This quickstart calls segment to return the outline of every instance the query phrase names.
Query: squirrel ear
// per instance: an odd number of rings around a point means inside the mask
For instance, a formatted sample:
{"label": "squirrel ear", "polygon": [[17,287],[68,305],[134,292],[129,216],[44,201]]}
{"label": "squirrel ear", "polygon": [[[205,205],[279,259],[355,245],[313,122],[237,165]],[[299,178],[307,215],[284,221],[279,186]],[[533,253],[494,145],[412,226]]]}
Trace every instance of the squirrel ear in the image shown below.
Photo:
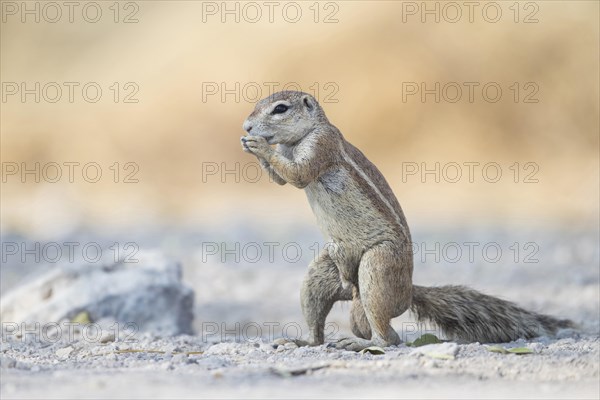
{"label": "squirrel ear", "polygon": [[316,106],[314,103],[313,99],[308,96],[304,96],[303,98],[303,102],[307,109],[312,112],[315,108]]}

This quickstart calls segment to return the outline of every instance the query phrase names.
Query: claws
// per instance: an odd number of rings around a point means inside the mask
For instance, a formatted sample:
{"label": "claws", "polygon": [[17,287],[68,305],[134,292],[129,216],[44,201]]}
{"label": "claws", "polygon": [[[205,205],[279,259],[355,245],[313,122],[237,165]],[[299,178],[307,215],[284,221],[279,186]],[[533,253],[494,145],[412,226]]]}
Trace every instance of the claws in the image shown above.
{"label": "claws", "polygon": [[246,136],[242,139],[247,143],[252,143],[263,142],[263,140],[266,144],[266,141],[264,137],[258,136]]}
{"label": "claws", "polygon": [[259,157],[263,157],[267,154],[272,151],[269,144],[264,137],[258,136],[245,136],[240,139],[244,151],[251,153]]}
{"label": "claws", "polygon": [[243,137],[240,138],[242,146],[244,152],[251,153],[251,152],[247,145],[246,141],[246,137],[241,136]]}

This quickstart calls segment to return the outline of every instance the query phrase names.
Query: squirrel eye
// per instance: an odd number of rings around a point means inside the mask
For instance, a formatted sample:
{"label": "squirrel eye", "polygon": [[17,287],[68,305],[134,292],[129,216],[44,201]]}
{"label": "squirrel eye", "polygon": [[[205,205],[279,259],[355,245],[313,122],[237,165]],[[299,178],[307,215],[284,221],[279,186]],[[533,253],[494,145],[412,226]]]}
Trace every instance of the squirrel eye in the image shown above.
{"label": "squirrel eye", "polygon": [[288,106],[287,106],[283,104],[280,104],[276,106],[272,112],[272,114],[280,114],[285,112],[288,110]]}

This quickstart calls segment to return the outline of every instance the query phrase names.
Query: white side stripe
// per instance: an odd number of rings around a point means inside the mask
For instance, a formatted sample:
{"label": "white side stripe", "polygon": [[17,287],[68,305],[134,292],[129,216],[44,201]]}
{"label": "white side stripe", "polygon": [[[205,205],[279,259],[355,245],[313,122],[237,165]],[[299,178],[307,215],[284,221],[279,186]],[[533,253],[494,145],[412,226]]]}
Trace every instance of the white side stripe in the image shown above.
{"label": "white side stripe", "polygon": [[396,220],[403,233],[406,235],[405,229],[397,212],[377,187],[361,168],[356,164],[346,152],[344,148],[344,142],[340,140],[340,151],[342,155],[344,160],[349,163],[370,186],[389,209]]}

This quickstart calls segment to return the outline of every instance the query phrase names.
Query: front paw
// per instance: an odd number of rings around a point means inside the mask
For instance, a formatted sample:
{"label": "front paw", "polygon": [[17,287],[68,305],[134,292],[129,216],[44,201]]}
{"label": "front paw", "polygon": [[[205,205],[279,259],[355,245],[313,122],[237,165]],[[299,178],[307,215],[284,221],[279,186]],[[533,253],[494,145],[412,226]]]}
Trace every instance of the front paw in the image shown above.
{"label": "front paw", "polygon": [[260,136],[246,136],[241,138],[244,151],[247,151],[263,159],[268,160],[269,156],[272,154],[273,150],[269,144],[267,143],[266,139]]}
{"label": "front paw", "polygon": [[246,143],[246,137],[242,136],[240,140],[241,140],[241,142],[242,148],[244,152],[251,153],[251,152]]}

